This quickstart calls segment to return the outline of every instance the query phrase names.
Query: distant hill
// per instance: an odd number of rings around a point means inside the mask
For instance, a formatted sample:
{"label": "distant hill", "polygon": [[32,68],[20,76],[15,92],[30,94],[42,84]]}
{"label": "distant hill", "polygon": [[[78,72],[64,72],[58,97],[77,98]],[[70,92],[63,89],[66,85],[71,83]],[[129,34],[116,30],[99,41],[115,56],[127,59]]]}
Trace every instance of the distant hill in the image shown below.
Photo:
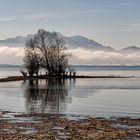
{"label": "distant hill", "polygon": [[8,64],[0,64],[0,68],[20,68],[21,66],[22,65],[18,65]]}
{"label": "distant hill", "polygon": [[34,36],[32,35],[27,35],[26,37],[22,36],[18,36],[13,38],[8,38],[4,40],[0,40],[0,44],[1,46],[5,45],[10,46],[24,46],[26,42],[26,40],[28,40],[32,38]]}
{"label": "distant hill", "polygon": [[[62,36],[65,41],[65,42],[69,49],[70,48],[75,48],[79,47],[87,49],[101,50],[106,51],[114,51],[116,50],[110,47],[106,46],[105,46],[91,39],[85,38],[87,37],[80,36],[78,35],[69,37],[65,36],[61,35],[63,34],[57,33]],[[18,36],[14,38],[9,38],[4,40],[0,40],[0,45],[16,45],[16,47],[18,43],[21,47],[22,46],[27,42],[25,41],[33,37],[33,35],[27,35],[27,37],[19,36]]]}
{"label": "distant hill", "polygon": [[88,47],[93,48],[91,47],[98,48],[104,48],[104,46],[100,44],[93,40],[86,38],[87,37],[77,36],[67,37],[63,36],[64,39],[67,44],[71,46],[79,46]]}
{"label": "distant hill", "polygon": [[0,40],[0,43],[5,44],[3,43],[8,44],[24,44],[27,38],[28,37],[24,37],[18,36],[14,38],[9,38],[4,40]]}
{"label": "distant hill", "polygon": [[129,46],[131,47],[127,47],[120,50],[121,53],[129,53],[140,52],[140,48],[135,46]]}
{"label": "distant hill", "polygon": [[[85,37],[78,35],[69,37],[67,36],[63,36],[62,34],[58,33],[65,41],[67,48],[77,48],[79,47],[85,49],[89,49],[95,51],[101,51],[112,52],[129,53],[135,53],[140,52],[140,48],[136,46],[132,46],[124,48],[120,50],[118,50],[118,51],[113,48],[109,46],[105,46],[99,43],[92,39],[89,39]],[[9,38],[4,40],[0,40],[0,46],[6,45],[11,46],[21,46],[21,47],[25,45],[26,41],[27,40],[31,39],[34,35],[32,34],[30,34],[25,37],[26,36],[18,36],[14,38]]]}

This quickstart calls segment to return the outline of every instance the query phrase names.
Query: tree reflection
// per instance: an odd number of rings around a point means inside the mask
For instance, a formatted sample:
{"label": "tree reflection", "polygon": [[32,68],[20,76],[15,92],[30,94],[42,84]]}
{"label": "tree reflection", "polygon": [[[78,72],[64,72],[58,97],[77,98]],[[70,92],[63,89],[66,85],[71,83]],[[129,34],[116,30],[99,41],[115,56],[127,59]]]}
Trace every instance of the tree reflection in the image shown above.
{"label": "tree reflection", "polygon": [[69,102],[71,102],[71,97],[68,96],[68,86],[71,86],[69,85],[73,83],[66,80],[54,79],[52,80],[36,80],[32,81],[32,80],[25,82],[24,83],[25,92],[24,95],[26,99],[26,104],[27,112],[30,113],[59,113],[65,111],[66,107],[66,104]]}

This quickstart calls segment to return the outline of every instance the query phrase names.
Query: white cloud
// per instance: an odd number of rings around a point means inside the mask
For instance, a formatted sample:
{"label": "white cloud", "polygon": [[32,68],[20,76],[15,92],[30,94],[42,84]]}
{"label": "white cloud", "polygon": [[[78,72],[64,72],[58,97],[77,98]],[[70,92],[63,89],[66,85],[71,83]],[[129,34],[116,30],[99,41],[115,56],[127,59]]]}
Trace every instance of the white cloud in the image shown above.
{"label": "white cloud", "polygon": [[31,14],[24,16],[22,16],[23,19],[32,20],[36,19],[40,19],[53,18],[62,18],[67,17],[67,15],[60,13],[39,13],[37,14]]}
{"label": "white cloud", "polygon": [[117,24],[113,25],[112,30],[113,31],[114,31],[117,32],[115,31],[120,32],[127,32],[132,31],[130,32],[135,31],[140,31],[140,23],[131,23],[129,24]]}
{"label": "white cloud", "polygon": [[[105,64],[110,65],[114,64],[127,65],[132,65],[139,64],[140,66],[140,53],[132,53],[124,54],[117,52],[110,52],[100,51],[96,51],[85,49],[78,47],[80,48],[70,49],[66,50],[73,55],[72,56],[70,59],[70,62],[73,64],[90,64],[103,65]],[[24,52],[24,48],[22,47],[1,46],[0,49],[0,63],[14,63],[12,64],[18,63],[22,64],[23,63],[22,59],[23,61]]]}
{"label": "white cloud", "polygon": [[0,22],[5,22],[14,21],[16,19],[12,17],[0,17]]}
{"label": "white cloud", "polygon": [[16,16],[10,16],[0,17],[0,22],[8,22],[18,20],[35,20],[40,19],[55,18],[64,18],[69,16],[71,16],[67,14],[67,15],[63,13],[38,13],[36,14],[31,14]]}
{"label": "white cloud", "polygon": [[14,47],[10,46],[0,46],[0,64],[23,64],[24,49],[25,48],[20,47],[16,47],[12,46]]}
{"label": "white cloud", "polygon": [[0,49],[0,55],[2,55],[11,56],[8,58],[10,59],[10,57],[20,58],[22,58],[24,55],[24,48],[20,47],[22,48],[18,47],[13,47],[5,46],[1,46]]}
{"label": "white cloud", "polygon": [[132,53],[124,54],[117,52],[113,52],[97,51],[93,51],[85,49],[77,48],[78,49],[73,49],[67,50],[72,54],[73,58],[72,56],[71,61],[73,63],[85,64],[83,63],[88,64],[109,64],[107,65],[112,64],[118,64],[123,65],[121,64],[125,65],[126,64],[131,65],[140,64],[140,53]]}
{"label": "white cloud", "polygon": [[31,14],[31,13],[24,15],[16,16],[8,15],[10,16],[0,17],[0,21],[3,22],[7,22],[11,21],[24,19],[25,20],[35,20],[40,19],[55,18],[65,18],[69,17],[73,16],[71,17],[81,14],[87,14],[106,13],[118,12],[119,11],[111,10],[104,10],[100,9],[102,10],[86,10],[76,11],[74,12],[72,11],[66,14],[67,13],[57,12],[49,12],[39,13],[33,14],[35,13]]}
{"label": "white cloud", "polygon": [[100,9],[102,10],[83,10],[78,12],[78,13],[85,14],[93,14],[96,13],[94,14],[99,13],[115,13],[120,11],[114,10],[104,10]]}

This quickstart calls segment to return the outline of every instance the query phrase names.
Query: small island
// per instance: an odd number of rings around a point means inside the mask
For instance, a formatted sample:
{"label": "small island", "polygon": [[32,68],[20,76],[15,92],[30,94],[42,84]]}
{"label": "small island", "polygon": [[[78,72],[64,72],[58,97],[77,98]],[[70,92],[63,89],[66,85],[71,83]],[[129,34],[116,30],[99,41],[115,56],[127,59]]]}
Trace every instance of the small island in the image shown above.
{"label": "small island", "polygon": [[[119,76],[115,76],[111,75],[105,76],[98,76],[77,75],[76,72],[75,67],[69,64],[69,57],[71,57],[71,54],[67,52],[67,47],[66,49],[64,38],[56,32],[50,32],[43,29],[39,29],[37,33],[30,39],[26,41],[25,48],[25,55],[23,59],[24,64],[23,65],[21,69],[20,67],[20,72],[23,76],[14,76],[3,78],[0,79],[0,82],[18,81],[23,80],[28,80],[47,79],[53,79],[82,78],[129,78],[131,77]],[[41,74],[41,70],[42,70],[46,73],[45,74]]]}

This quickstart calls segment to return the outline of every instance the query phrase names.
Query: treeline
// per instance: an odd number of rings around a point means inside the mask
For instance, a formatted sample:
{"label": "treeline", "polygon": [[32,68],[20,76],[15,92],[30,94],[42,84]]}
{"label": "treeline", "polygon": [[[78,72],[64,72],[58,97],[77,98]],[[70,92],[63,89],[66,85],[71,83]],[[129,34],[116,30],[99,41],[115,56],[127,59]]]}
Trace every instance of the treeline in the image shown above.
{"label": "treeline", "polygon": [[25,77],[27,74],[32,77],[32,76],[36,75],[37,77],[39,74],[40,69],[44,69],[46,73],[47,76],[59,76],[59,77],[68,75],[71,76],[76,74],[74,68],[68,64],[68,58],[71,56],[66,51],[65,43],[63,39],[60,35],[55,32],[50,32],[43,30],[45,29],[40,29],[34,36],[34,37],[28,40],[27,39],[25,50],[25,56],[23,60],[24,62],[24,69],[25,67],[27,72],[24,72],[26,71],[22,69],[21,72]]}

